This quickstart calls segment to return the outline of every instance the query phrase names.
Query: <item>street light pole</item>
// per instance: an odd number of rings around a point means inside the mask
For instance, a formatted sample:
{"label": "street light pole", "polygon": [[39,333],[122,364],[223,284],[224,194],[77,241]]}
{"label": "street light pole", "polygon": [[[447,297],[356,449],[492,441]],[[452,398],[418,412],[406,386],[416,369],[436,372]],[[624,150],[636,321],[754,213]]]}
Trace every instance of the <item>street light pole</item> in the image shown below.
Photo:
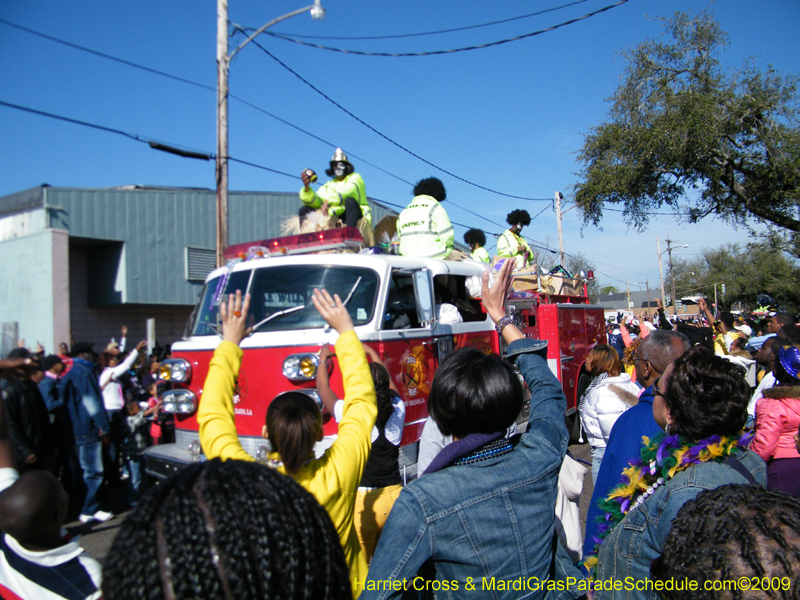
{"label": "street light pole", "polygon": [[217,0],[218,11],[217,50],[218,80],[217,99],[217,151],[215,172],[216,176],[216,264],[219,268],[223,263],[223,255],[228,243],[228,74],[230,62],[228,56],[228,9],[227,0]]}
{"label": "street light pole", "polygon": [[657,236],[657,251],[659,267],[660,282],[662,301],[662,307],[666,308],[667,304],[666,303],[664,287],[663,275],[662,258],[662,254],[660,250],[660,241]]}
{"label": "street light pole", "polygon": [[228,55],[228,0],[217,0],[218,20],[217,43],[218,86],[217,93],[217,138],[216,175],[216,267],[222,266],[224,252],[228,244],[228,75],[231,60],[242,48],[268,28],[283,20],[309,11],[313,19],[318,20],[324,19],[325,11],[321,5],[321,0],[315,0],[313,4],[286,14],[267,23],[253,33],[232,52]]}

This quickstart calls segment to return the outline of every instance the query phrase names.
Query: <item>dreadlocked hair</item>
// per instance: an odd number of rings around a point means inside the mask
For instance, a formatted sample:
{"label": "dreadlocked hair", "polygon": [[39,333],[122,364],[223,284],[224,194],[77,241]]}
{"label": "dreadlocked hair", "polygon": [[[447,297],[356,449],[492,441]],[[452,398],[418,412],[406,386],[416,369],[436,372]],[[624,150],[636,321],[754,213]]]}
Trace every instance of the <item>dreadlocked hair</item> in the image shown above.
{"label": "dreadlocked hair", "polygon": [[188,466],[146,494],[123,523],[104,564],[102,590],[106,600],[169,600],[200,599],[206,600],[305,599],[352,600],[348,569],[337,533],[328,515],[313,496],[290,478],[260,464],[242,461],[215,459]]}
{"label": "dreadlocked hair", "polygon": [[[699,600],[712,599],[775,598],[800,599],[800,500],[783,492],[754,485],[730,484],[702,492],[695,498],[685,503],[674,520],[672,527],[663,544],[663,554],[651,565],[651,576],[654,580],[697,581],[697,590],[666,590],[662,592],[666,600],[685,599]],[[726,589],[713,591],[704,589],[704,581],[720,582],[736,580],[741,577],[770,580],[771,585],[761,585],[759,592],[754,585],[752,590]]]}
{"label": "dreadlocked hair", "polygon": [[377,363],[368,363],[373,380],[377,399],[377,405],[378,411],[376,420],[376,424],[379,429],[383,429],[394,410],[392,400],[394,393],[389,386],[390,377],[388,372],[385,367]]}

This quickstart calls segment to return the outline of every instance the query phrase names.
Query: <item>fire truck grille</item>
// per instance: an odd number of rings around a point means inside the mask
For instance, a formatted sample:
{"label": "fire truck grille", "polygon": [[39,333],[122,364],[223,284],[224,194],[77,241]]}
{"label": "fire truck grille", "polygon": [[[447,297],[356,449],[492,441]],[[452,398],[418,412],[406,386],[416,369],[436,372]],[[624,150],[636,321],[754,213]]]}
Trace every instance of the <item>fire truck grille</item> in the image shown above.
{"label": "fire truck grille", "polygon": [[[248,436],[240,436],[239,440],[246,452],[256,458],[259,447],[269,444],[263,437]],[[199,441],[199,433],[196,431],[176,430],[175,435],[175,442],[180,448],[188,449],[189,445],[194,441]]]}

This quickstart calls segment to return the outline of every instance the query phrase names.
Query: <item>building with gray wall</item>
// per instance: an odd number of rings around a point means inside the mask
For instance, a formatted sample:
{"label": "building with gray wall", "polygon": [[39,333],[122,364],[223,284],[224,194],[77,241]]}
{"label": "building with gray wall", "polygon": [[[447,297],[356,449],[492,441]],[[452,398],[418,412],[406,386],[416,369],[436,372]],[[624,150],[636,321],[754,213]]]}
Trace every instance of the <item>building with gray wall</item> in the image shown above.
{"label": "building with gray wall", "polygon": [[[0,198],[0,258],[5,270],[0,285],[0,317],[3,357],[21,337],[30,348],[41,342],[48,353],[56,351],[60,342],[92,341],[101,349],[111,337],[119,337],[120,326],[128,325],[131,344],[145,337],[146,319],[155,318],[157,342],[165,345],[180,338],[207,273],[215,266],[215,194],[214,190],[131,186],[105,189],[61,188],[44,185]],[[229,244],[279,237],[283,219],[296,214],[300,204],[297,193],[229,192]],[[374,223],[397,212],[370,200]]]}

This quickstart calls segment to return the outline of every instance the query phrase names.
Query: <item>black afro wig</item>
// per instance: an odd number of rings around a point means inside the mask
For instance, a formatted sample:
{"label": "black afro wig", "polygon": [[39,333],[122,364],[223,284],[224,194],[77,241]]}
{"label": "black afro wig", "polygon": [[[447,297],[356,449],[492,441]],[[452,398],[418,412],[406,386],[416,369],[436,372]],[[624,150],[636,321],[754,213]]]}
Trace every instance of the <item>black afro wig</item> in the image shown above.
{"label": "black afro wig", "polygon": [[434,198],[440,202],[444,201],[446,197],[446,192],[443,183],[438,178],[432,177],[418,181],[414,189],[414,196],[426,195]]}
{"label": "black afro wig", "polygon": [[513,211],[508,214],[506,220],[508,224],[512,226],[518,224],[525,226],[530,225],[531,219],[529,214],[526,210],[518,209]]}
{"label": "black afro wig", "polygon": [[484,247],[486,244],[486,238],[484,233],[482,230],[473,228],[474,229],[470,229],[465,233],[463,238],[466,244],[471,248],[475,246]]}

